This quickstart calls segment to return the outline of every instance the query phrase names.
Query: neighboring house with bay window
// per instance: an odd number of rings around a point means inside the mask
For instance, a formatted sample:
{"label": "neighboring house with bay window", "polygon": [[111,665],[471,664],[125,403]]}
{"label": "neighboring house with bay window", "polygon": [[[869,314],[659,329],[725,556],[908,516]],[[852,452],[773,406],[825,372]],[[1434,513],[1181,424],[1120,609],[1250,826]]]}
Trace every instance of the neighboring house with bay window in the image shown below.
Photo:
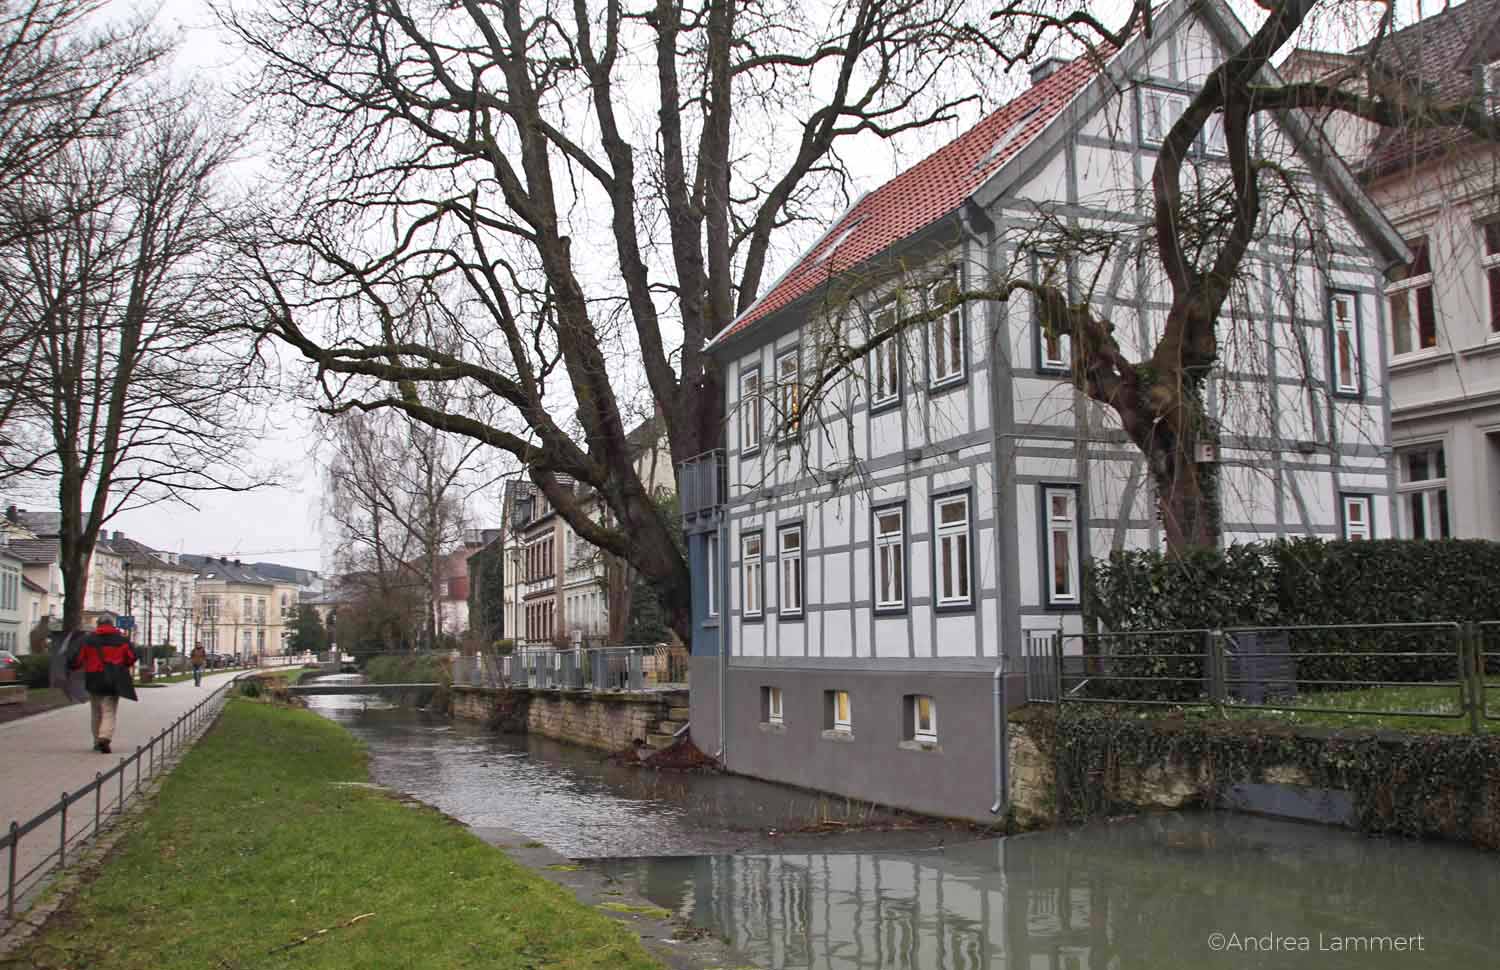
{"label": "neighboring house with bay window", "polygon": [[[1136,36],[1110,58],[1037,65],[1030,88],[929,157],[856,202],[777,282],[708,344],[725,375],[727,425],[721,454],[684,464],[679,479],[694,590],[692,727],[696,743],[736,772],[940,815],[987,818],[995,799],[994,688],[1000,683],[1012,703],[1022,702],[1021,659],[1027,638],[1083,630],[1081,562],[1119,548],[1161,548],[1162,532],[1144,461],[1108,411],[1072,388],[1068,340],[1043,331],[1030,300],[956,302],[955,294],[1014,277],[1049,278],[1113,322],[1126,355],[1140,360],[1164,321],[1168,290],[1137,245],[1157,145],[1204,76],[1247,35],[1220,0],[1165,5],[1150,36]],[[1253,244],[1244,285],[1226,307],[1225,338],[1208,399],[1222,434],[1196,458],[1217,465],[1224,542],[1288,536],[1388,536],[1391,492],[1382,340],[1383,269],[1411,258],[1400,237],[1301,117],[1260,118],[1255,133],[1259,155],[1305,173],[1329,248],[1298,253],[1288,206],[1266,215],[1272,230]],[[895,326],[898,331],[817,396],[804,398],[822,362]],[[1047,226],[1123,240],[1109,253],[1058,259]],[[1225,171],[1221,134],[1211,127],[1191,162],[1206,175]],[[904,315],[939,310],[933,322],[901,327]]]}
{"label": "neighboring house with bay window", "polygon": [[[1385,290],[1384,335],[1390,354],[1389,392],[1392,400],[1392,441],[1398,493],[1396,535],[1411,538],[1500,538],[1500,148],[1456,129],[1414,133],[1388,129],[1340,113],[1319,119],[1340,156],[1348,161],[1412,250],[1412,260],[1394,271]],[[1381,68],[1452,100],[1479,99],[1500,115],[1500,0],[1466,0],[1387,37],[1377,57]],[[1293,78],[1320,78],[1347,65],[1351,55],[1299,49],[1283,69]]]}

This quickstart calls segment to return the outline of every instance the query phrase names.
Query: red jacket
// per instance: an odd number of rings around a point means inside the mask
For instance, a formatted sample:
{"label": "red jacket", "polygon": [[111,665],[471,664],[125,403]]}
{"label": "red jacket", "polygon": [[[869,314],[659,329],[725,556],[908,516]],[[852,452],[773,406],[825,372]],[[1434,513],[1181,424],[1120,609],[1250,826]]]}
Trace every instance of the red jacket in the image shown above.
{"label": "red jacket", "polygon": [[75,669],[82,669],[86,675],[104,673],[107,665],[119,666],[127,668],[137,663],[137,658],[127,638],[114,626],[100,624],[93,633],[86,636],[78,653],[70,665]]}

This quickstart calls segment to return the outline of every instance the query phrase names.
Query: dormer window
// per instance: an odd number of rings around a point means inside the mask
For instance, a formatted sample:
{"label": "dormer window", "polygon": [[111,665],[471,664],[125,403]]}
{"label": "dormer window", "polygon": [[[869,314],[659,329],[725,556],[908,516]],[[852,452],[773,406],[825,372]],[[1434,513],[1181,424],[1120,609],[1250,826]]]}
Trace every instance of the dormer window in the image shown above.
{"label": "dormer window", "polygon": [[1014,144],[1021,135],[1027,124],[1042,108],[1037,104],[1024,113],[1007,127],[987,152],[974,167],[976,171],[982,171],[996,161],[1004,156],[1009,148]]}
{"label": "dormer window", "polygon": [[826,262],[852,235],[860,223],[856,221],[846,227],[828,244],[822,250],[814,260],[815,265]]}

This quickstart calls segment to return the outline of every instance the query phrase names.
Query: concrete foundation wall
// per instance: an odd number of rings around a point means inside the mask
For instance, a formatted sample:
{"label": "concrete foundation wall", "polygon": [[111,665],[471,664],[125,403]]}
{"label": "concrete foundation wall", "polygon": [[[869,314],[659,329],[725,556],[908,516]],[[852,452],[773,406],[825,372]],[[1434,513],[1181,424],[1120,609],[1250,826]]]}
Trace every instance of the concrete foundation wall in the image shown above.
{"label": "concrete foundation wall", "polygon": [[691,713],[691,734],[694,744],[706,754],[714,755],[720,747],[719,694],[720,657],[716,656],[700,656],[695,654],[690,660],[690,678],[692,686],[690,703]]}
{"label": "concrete foundation wall", "polygon": [[[727,675],[727,767],[733,772],[932,815],[986,821],[996,820],[989,811],[995,799],[995,759],[992,675],[979,671],[889,671],[729,667]],[[905,742],[904,696],[924,693],[935,699],[938,744],[928,747]],[[850,692],[852,731],[848,737],[825,735],[825,691]],[[705,662],[702,678],[695,664],[693,736],[701,749],[708,751],[702,731],[717,731],[716,713],[708,702],[699,703],[698,690],[713,677]],[[784,724],[775,726],[762,722],[761,688],[782,688]],[[1012,678],[1010,696],[1018,699],[1021,685]]]}

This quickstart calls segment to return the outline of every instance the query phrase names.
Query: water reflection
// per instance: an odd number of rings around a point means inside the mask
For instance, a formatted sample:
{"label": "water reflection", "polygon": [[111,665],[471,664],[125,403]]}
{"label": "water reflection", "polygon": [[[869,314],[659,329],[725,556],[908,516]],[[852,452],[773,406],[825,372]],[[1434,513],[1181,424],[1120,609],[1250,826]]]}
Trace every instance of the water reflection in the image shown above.
{"label": "water reflection", "polygon": [[[727,937],[757,965],[774,968],[869,968],[1081,970],[1160,970],[1164,968],[1349,968],[1494,966],[1500,942],[1493,913],[1500,868],[1494,856],[1456,847],[1371,840],[1342,831],[1235,816],[1161,816],[1074,830],[975,843],[935,852],[814,853],[620,861],[602,864],[655,902]],[[1328,947],[1374,937],[1412,937],[1403,952],[1338,952]],[[1215,932],[1224,934],[1217,953],[1209,943]]]}
{"label": "water reflection", "polygon": [[[307,699],[327,701],[318,711],[344,725],[368,746],[373,780],[418,798],[476,828],[510,828],[577,859],[715,853],[788,844],[828,843],[828,836],[766,837],[769,830],[784,833],[823,819],[882,824],[896,820],[859,804],[739,777],[662,774],[607,761],[600,752],[533,736],[496,735],[479,724],[390,707],[361,709],[350,695]],[[841,845],[861,845],[865,839],[878,839],[882,845],[924,847],[971,835],[928,824],[918,830],[841,836]]]}

